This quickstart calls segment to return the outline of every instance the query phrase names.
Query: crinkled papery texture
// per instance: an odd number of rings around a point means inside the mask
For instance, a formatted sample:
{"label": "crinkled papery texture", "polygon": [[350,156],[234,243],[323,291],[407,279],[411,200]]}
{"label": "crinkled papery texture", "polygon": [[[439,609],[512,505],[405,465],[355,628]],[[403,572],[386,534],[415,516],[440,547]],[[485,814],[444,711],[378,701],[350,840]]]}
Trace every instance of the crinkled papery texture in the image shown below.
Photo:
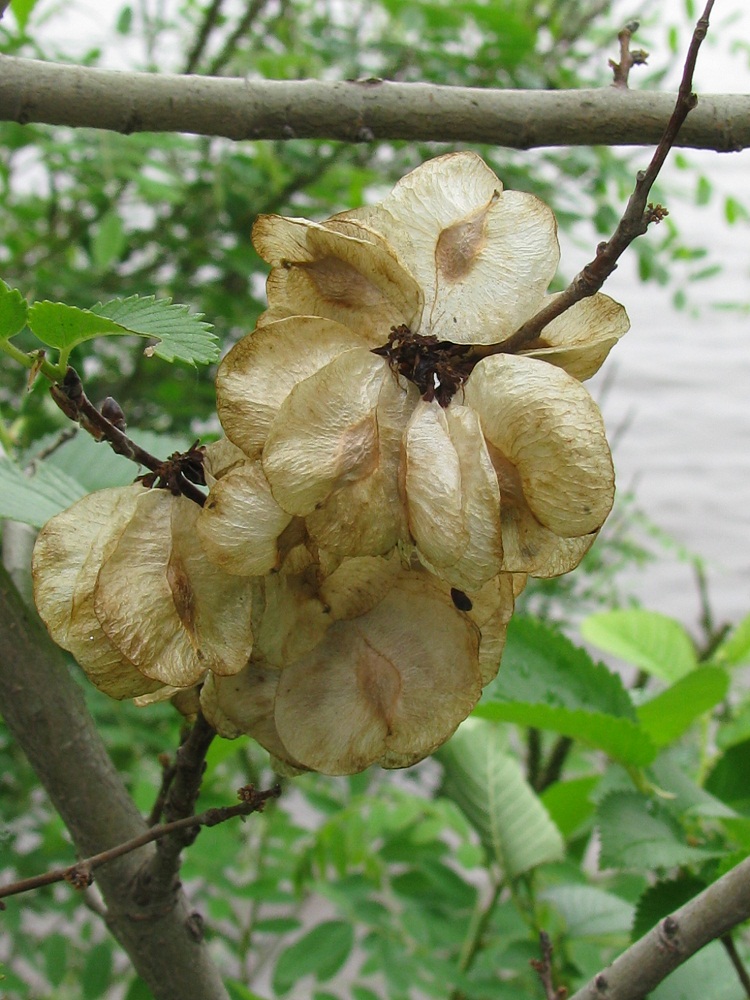
{"label": "crinkled papery texture", "polygon": [[210,488],[220,479],[234,468],[245,463],[248,456],[225,436],[218,440],[207,445],[203,449],[204,460],[203,467],[206,485]]}
{"label": "crinkled papery texture", "polygon": [[425,296],[421,322],[412,331],[457,343],[488,344],[505,339],[539,310],[560,258],[553,212],[535,196],[517,191],[503,191],[502,183],[476,153],[459,151],[431,159],[401,179],[380,204],[334,217],[332,222],[349,220],[373,231],[393,248],[399,260],[416,279]]}
{"label": "crinkled papery texture", "polygon": [[475,590],[500,572],[502,561],[502,544],[500,524],[500,493],[496,476],[484,440],[478,417],[470,408],[453,403],[445,410],[438,403],[420,401],[415,408],[404,437],[405,490],[410,532],[425,563],[441,578],[460,589]]}
{"label": "crinkled papery texture", "polygon": [[120,534],[135,510],[137,501],[146,492],[141,485],[107,489],[87,495],[72,506],[54,517],[41,529],[34,548],[32,567],[35,602],[40,615],[55,642],[73,655],[94,685],[106,694],[117,699],[130,698],[151,693],[161,688],[161,682],[147,678],[116,648],[103,631],[94,612],[93,592],[101,565],[118,542]]}
{"label": "crinkled papery texture", "polygon": [[398,553],[393,553],[387,558],[366,556],[344,560],[333,572],[323,578],[319,586],[319,594],[330,614],[332,620],[347,620],[355,618],[372,610],[386,595],[397,581],[401,573],[401,562]]}
{"label": "crinkled papery texture", "polygon": [[347,325],[359,334],[370,338],[369,348],[383,342],[391,326],[416,325],[422,310],[422,293],[413,276],[400,265],[386,243],[375,238],[364,240],[306,220],[266,215],[259,217],[253,228],[253,242],[259,254],[273,267],[267,285],[270,319],[293,315],[321,316]]}
{"label": "crinkled papery texture", "polygon": [[344,482],[306,518],[306,526],[311,537],[320,548],[339,557],[386,554],[408,534],[406,514],[399,488],[399,471],[402,437],[411,412],[418,401],[418,392],[412,384],[394,376],[388,371],[382,381],[375,409],[371,412],[374,423],[374,452],[370,471],[365,476]]}
{"label": "crinkled papery texture", "polygon": [[100,571],[94,595],[95,612],[104,631],[117,648],[148,677],[176,687],[188,687],[198,682],[209,669],[219,674],[234,674],[246,666],[252,649],[252,581],[225,574],[206,558],[197,537],[196,525],[200,507],[182,496],[175,497],[163,490],[152,490],[139,497],[133,514]]}
{"label": "crinkled papery texture", "polygon": [[599,409],[581,384],[562,370],[533,358],[497,355],[479,362],[465,386],[465,402],[478,412],[500,486],[504,570],[544,576],[558,575],[577,565],[609,513],[614,497],[614,472]]}
{"label": "crinkled papery texture", "polygon": [[419,761],[443,743],[472,709],[482,689],[478,660],[479,632],[470,620],[453,606],[448,594],[428,574],[405,574],[381,601],[366,615],[333,624],[322,642],[309,654],[282,670],[274,707],[276,730],[289,755],[302,766],[329,774],[357,773],[375,762],[387,767],[403,767]]}
{"label": "crinkled papery texture", "polygon": [[479,663],[483,687],[495,677],[499,668],[507,634],[507,627],[513,613],[515,600],[522,590],[525,578],[506,573],[501,573],[490,580],[479,590],[466,595],[472,603],[471,611],[466,612],[470,619],[480,629]]}
{"label": "crinkled papery texture", "polygon": [[213,485],[197,519],[197,532],[202,546],[210,561],[228,573],[241,576],[261,576],[277,568],[280,562],[279,539],[292,519],[274,500],[259,461],[234,466]]}
{"label": "crinkled papery texture", "polygon": [[[313,376],[297,384],[283,403],[271,427],[262,456],[263,468],[276,501],[290,513],[301,516],[310,515],[324,504],[332,494],[350,484],[371,478],[384,460],[394,463],[395,459],[381,454],[382,449],[396,446],[394,428],[388,428],[388,436],[381,440],[378,409],[385,380],[396,381],[384,360],[363,349],[354,349],[341,354]],[[409,392],[396,386],[402,401],[391,410],[396,423],[401,419],[405,425]],[[358,509],[349,512],[352,518],[372,519],[373,514],[360,499]],[[351,529],[369,532],[365,522]],[[390,490],[397,489],[394,481]]]}
{"label": "crinkled papery texture", "polygon": [[[614,345],[629,329],[630,323],[624,307],[600,292],[576,303],[545,327],[532,346],[523,350],[522,354],[537,358],[562,368],[580,381],[590,378],[598,371]],[[557,295],[546,296],[543,307],[555,299]]]}
{"label": "crinkled papery texture", "polygon": [[283,402],[295,386],[314,374],[342,353],[355,347],[371,348],[372,344],[367,339],[349,328],[330,320],[307,316],[296,316],[259,327],[235,345],[219,366],[216,381],[218,414],[227,437],[251,459],[259,457],[269,430]]}

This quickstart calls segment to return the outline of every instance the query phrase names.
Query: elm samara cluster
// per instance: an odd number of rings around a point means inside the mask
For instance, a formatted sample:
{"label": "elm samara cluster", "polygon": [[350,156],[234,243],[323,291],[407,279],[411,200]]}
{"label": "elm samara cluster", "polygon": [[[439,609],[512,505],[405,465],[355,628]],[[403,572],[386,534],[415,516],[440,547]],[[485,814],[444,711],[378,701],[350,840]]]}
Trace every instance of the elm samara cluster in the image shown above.
{"label": "elm samara cluster", "polygon": [[591,545],[614,502],[614,474],[601,416],[584,385],[629,325],[624,309],[601,292],[574,305],[516,354],[493,350],[545,305],[560,256],[553,213],[536,196],[507,190],[475,153],[441,155],[406,175],[380,203],[318,222],[262,215],[253,229],[253,244],[269,265],[268,308],[253,331],[231,349],[218,369],[217,408],[226,437],[205,449],[206,504],[139,485],[93,493],[47,523],[38,539],[33,564],[37,606],[54,639],[73,654],[96,686],[116,698],[179,698],[185,710],[201,710],[221,735],[252,735],[286,769],[346,775],[370,766],[405,767],[439,748],[471,710],[499,666],[508,621],[527,576],[553,577],[573,569]]}

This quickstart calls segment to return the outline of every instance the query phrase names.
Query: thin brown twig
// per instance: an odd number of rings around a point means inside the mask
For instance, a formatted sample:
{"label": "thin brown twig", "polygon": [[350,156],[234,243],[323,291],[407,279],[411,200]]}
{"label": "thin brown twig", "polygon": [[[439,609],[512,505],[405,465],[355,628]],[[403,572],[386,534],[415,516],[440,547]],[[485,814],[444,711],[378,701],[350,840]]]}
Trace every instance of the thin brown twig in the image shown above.
{"label": "thin brown twig", "polygon": [[538,776],[537,782],[534,786],[535,790],[540,793],[548,787],[558,781],[561,775],[563,766],[574,744],[572,738],[565,736],[560,736],[554,744],[544,770]]}
{"label": "thin brown twig", "polygon": [[642,49],[630,50],[630,42],[634,33],[638,30],[639,22],[634,20],[628,23],[618,34],[618,40],[620,44],[620,63],[610,59],[609,64],[613,71],[613,86],[623,89],[627,89],[630,70],[635,65],[645,65],[649,54]]}
{"label": "thin brown twig", "polygon": [[158,478],[168,479],[168,485],[203,507],[206,496],[179,470],[170,470],[170,460],[164,461],[154,456],[139,446],[89,400],[84,391],[80,377],[72,367],[68,367],[64,378],[50,387],[51,396],[63,413],[78,424],[98,441],[106,440],[113,451],[150,470]]}
{"label": "thin brown twig", "polygon": [[0,888],[0,897],[7,897],[59,882],[65,881],[77,888],[85,889],[93,882],[93,871],[103,865],[150,843],[186,830],[197,830],[202,826],[211,827],[238,816],[244,816],[262,810],[267,800],[279,796],[280,788],[277,784],[268,790],[258,791],[249,785],[239,790],[241,802],[235,806],[215,807],[200,813],[155,826],[141,835],[66,868],[57,869],[10,884]]}
{"label": "thin brown twig", "polygon": [[742,986],[745,991],[746,997],[750,998],[750,976],[735,946],[730,932],[719,938],[736,972]]}
{"label": "thin brown twig", "polygon": [[234,52],[238,43],[243,36],[247,34],[256,18],[260,13],[268,0],[251,0],[244,14],[228,38],[219,54],[215,57],[208,68],[208,75],[216,76],[229,60]]}
{"label": "thin brown twig", "polygon": [[608,242],[599,243],[595,258],[583,268],[563,292],[557,296],[501,344],[474,347],[470,353],[473,360],[499,353],[515,353],[537,338],[545,326],[579,301],[596,293],[615,269],[620,257],[636,237],[644,234],[651,223],[657,223],[668,213],[662,206],[647,204],[648,195],[687,116],[697,103],[697,97],[692,91],[692,82],[698,51],[706,35],[714,0],[708,0],[703,14],[696,25],[687,54],[675,107],[662,137],[646,170],[638,173],[635,186],[615,232]]}
{"label": "thin brown twig", "polygon": [[541,931],[539,936],[542,959],[531,959],[530,964],[537,973],[544,989],[546,1000],[565,1000],[568,994],[567,988],[563,986],[556,988],[553,981],[551,956],[553,949],[549,935],[545,931]]}
{"label": "thin brown twig", "polygon": [[160,787],[146,823],[150,827],[158,824],[162,816],[168,793],[176,773],[176,766],[168,754],[160,754],[159,761],[162,767],[162,775]]}
{"label": "thin brown twig", "polygon": [[224,0],[214,0],[206,10],[193,46],[185,63],[184,74],[190,74],[194,72],[204,51],[210,35],[217,22]]}
{"label": "thin brown twig", "polygon": [[[193,813],[199,795],[206,764],[206,755],[216,733],[201,713],[183,740],[176,754],[171,779],[160,811],[168,824],[181,821]],[[181,851],[196,839],[200,828],[194,825],[177,826],[170,835],[159,839],[156,852],[150,862],[141,872],[138,879],[140,894],[143,899],[163,893],[176,883],[180,865]]]}

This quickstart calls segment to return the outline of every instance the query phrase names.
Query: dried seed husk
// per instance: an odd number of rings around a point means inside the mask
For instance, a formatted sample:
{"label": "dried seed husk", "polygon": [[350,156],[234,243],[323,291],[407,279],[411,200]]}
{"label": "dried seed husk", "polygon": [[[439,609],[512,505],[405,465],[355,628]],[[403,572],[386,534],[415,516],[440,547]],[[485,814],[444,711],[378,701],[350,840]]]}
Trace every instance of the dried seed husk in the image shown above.
{"label": "dried seed husk", "polygon": [[202,547],[211,562],[229,574],[247,577],[263,575],[279,567],[281,556],[278,541],[293,518],[275,502],[259,461],[234,466],[214,484],[197,518],[196,527]]}
{"label": "dried seed husk", "polygon": [[474,705],[482,688],[478,657],[479,634],[475,626],[453,606],[448,592],[426,574],[407,573],[371,611],[355,619],[334,623],[315,650],[283,670],[279,682],[274,711],[278,735],[292,757],[305,767],[329,774],[354,773],[384,759],[388,766],[405,766],[426,756],[446,740]]}
{"label": "dried seed husk", "polygon": [[252,580],[228,575],[207,560],[198,540],[196,526],[200,507],[183,496],[173,496],[163,490],[152,490],[139,497],[135,510],[116,545],[100,569],[94,595],[94,608],[103,630],[118,649],[148,677],[174,687],[189,687],[199,682],[209,669],[220,674],[234,674],[246,666],[252,649]]}
{"label": "dried seed husk", "polygon": [[575,379],[561,369],[533,358],[497,355],[485,359],[476,366],[465,386],[465,402],[478,412],[486,439],[517,473],[527,506],[541,525],[563,538],[577,538],[598,530],[608,515],[614,499],[614,472],[600,412],[585,388]]}
{"label": "dried seed husk", "polygon": [[313,316],[295,316],[261,326],[238,342],[230,351],[219,366],[216,381],[218,415],[227,437],[251,459],[259,458],[269,430],[283,402],[296,385],[313,375],[343,352],[356,347],[370,348],[372,344],[368,340],[349,328],[331,320]]}
{"label": "dried seed husk", "polygon": [[71,653],[96,687],[115,699],[131,698],[159,690],[160,681],[146,678],[105,634],[94,612],[93,592],[102,562],[117,543],[121,533],[136,507],[137,499],[146,492],[141,485],[112,488],[89,494],[72,506],[54,517],[41,529],[35,545],[32,566],[35,604],[54,641]]}

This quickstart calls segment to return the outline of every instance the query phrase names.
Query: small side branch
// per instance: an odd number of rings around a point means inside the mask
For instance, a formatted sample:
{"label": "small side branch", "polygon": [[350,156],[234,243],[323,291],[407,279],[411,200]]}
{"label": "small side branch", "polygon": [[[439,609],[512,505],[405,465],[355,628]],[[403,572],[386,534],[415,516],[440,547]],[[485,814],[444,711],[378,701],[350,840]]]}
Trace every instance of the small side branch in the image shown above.
{"label": "small side branch", "polygon": [[540,934],[540,948],[542,955],[542,959],[533,959],[530,963],[538,975],[544,989],[546,1000],[565,1000],[568,994],[567,988],[563,986],[556,988],[554,985],[551,960],[553,949],[549,935],[543,930]]}
{"label": "small side branch", "polygon": [[639,22],[631,20],[618,34],[618,40],[620,44],[620,63],[609,59],[609,65],[613,71],[613,86],[623,89],[627,89],[630,70],[635,65],[644,65],[647,61],[648,53],[643,50],[630,50],[630,42],[634,33],[638,30]]}
{"label": "small side branch", "polygon": [[[202,506],[205,502],[205,495],[193,484],[199,480],[195,467],[200,464],[195,447],[179,462],[178,456],[166,461],[159,459],[142,448],[124,433],[124,417],[117,403],[109,397],[100,411],[86,396],[80,377],[72,367],[68,367],[64,378],[50,387],[50,394],[57,405],[68,418],[77,423],[97,441],[106,440],[113,451],[150,470],[153,475],[147,478],[146,484],[150,487],[162,481],[172,492],[182,494]],[[190,475],[191,479],[186,478],[185,471]]]}
{"label": "small side branch", "polygon": [[636,237],[644,234],[652,223],[659,223],[668,213],[663,206],[647,203],[649,194],[683,123],[690,112],[697,104],[697,97],[692,91],[692,80],[699,48],[706,35],[714,0],[708,0],[702,17],[698,20],[688,51],[676,103],[671,117],[647,169],[638,173],[635,187],[613,236],[598,246],[595,258],[575,277],[567,288],[501,344],[474,348],[470,354],[477,359],[499,353],[515,353],[536,339],[547,325],[577,302],[596,293],[616,268],[620,257]]}
{"label": "small side branch", "polygon": [[280,796],[280,786],[276,785],[267,790],[257,791],[251,784],[239,790],[240,803],[234,806],[212,808],[198,814],[155,826],[142,835],[65,868],[57,869],[4,886],[0,888],[0,898],[18,894],[62,881],[67,882],[75,888],[83,890],[92,884],[94,870],[149,843],[189,831],[197,833],[200,828],[214,826],[236,817],[262,811],[267,800]]}
{"label": "small side branch", "polygon": [[617,958],[607,969],[601,971],[585,986],[574,994],[572,1000],[642,1000],[675,969],[712,940],[723,939],[731,929],[750,918],[750,859],[746,859],[674,913],[660,921],[654,928]]}
{"label": "small side branch", "polygon": [[[162,807],[162,813],[168,825],[181,822],[192,814],[199,795],[206,764],[206,755],[216,733],[200,712],[194,724],[179,748],[171,768],[172,772]],[[169,835],[159,839],[156,854],[138,878],[144,896],[163,893],[168,890],[176,881],[179,870],[181,851],[195,840],[201,827],[189,823],[174,828]]]}

